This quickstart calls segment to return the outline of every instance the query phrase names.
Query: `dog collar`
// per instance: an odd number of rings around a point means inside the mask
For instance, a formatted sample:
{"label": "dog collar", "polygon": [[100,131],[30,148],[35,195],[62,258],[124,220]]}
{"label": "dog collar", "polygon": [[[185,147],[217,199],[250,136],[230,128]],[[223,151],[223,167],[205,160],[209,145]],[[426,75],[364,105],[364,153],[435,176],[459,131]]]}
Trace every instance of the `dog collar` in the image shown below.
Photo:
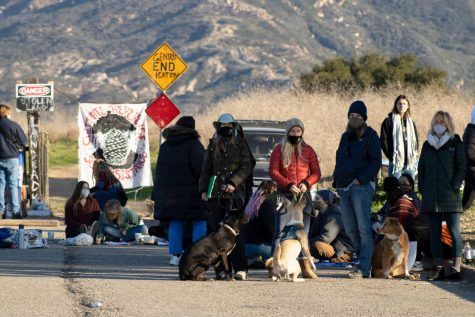
{"label": "dog collar", "polygon": [[229,230],[236,236],[238,235],[238,231],[237,233],[232,227],[225,223],[223,223],[223,226]]}

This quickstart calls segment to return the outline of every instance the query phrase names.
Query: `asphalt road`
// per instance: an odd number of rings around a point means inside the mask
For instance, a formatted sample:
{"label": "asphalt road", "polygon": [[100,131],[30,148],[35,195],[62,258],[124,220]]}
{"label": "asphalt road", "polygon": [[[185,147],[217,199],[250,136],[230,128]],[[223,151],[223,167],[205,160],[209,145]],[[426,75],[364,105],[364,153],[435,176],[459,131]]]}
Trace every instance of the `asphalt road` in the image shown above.
{"label": "asphalt road", "polygon": [[[270,281],[265,270],[250,270],[250,280],[244,281],[183,282],[178,280],[177,268],[168,265],[169,256],[165,247],[140,245],[120,246],[64,247],[53,243],[49,248],[30,250],[0,249],[0,285],[2,292],[0,299],[0,316],[232,316],[319,316],[323,315],[366,316],[473,316],[475,311],[475,288],[473,284],[450,282],[436,282],[374,279],[368,280],[349,280],[344,277],[349,269],[318,269],[319,279],[302,283],[280,282]],[[100,302],[102,306],[98,308],[87,307],[92,303]]]}

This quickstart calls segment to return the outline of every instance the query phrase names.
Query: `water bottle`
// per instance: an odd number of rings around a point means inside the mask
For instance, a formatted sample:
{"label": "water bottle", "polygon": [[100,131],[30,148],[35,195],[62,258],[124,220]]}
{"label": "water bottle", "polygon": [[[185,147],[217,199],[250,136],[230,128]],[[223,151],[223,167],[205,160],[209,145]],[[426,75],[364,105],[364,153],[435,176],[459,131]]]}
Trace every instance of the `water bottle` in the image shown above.
{"label": "water bottle", "polygon": [[472,259],[472,255],[470,243],[467,241],[464,246],[463,253],[463,255],[466,260],[470,260]]}
{"label": "water bottle", "polygon": [[24,225],[22,224],[19,225],[18,236],[18,248],[21,249],[26,249],[26,243]]}

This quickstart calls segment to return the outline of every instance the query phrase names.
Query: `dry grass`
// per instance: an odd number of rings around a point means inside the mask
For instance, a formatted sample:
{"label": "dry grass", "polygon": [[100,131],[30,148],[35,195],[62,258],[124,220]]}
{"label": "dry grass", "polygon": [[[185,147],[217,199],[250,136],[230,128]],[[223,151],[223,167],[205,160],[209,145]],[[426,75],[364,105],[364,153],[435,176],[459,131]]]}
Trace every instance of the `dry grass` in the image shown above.
{"label": "dry grass", "polygon": [[469,98],[457,93],[450,94],[428,90],[418,92],[414,91],[402,91],[394,89],[390,89],[381,92],[365,91],[355,97],[335,93],[305,94],[282,90],[259,90],[248,93],[242,93],[222,101],[207,114],[197,116],[197,127],[203,136],[209,137],[212,133],[212,123],[222,112],[230,112],[238,119],[263,119],[284,120],[294,117],[301,118],[305,125],[305,140],[314,147],[321,159],[321,165],[323,176],[329,176],[333,172],[335,160],[335,154],[341,134],[344,130],[347,122],[347,113],[350,103],[355,99],[362,99],[368,107],[368,124],[379,133],[381,124],[392,108],[395,98],[402,93],[408,96],[411,103],[411,111],[413,119],[417,126],[421,142],[425,139],[433,114],[438,110],[445,110],[453,115],[457,133],[462,134],[464,128],[469,121],[472,105]]}
{"label": "dry grass", "polygon": [[[417,91],[410,89],[403,90],[396,88],[390,88],[384,91],[377,91],[367,90],[354,97],[338,93],[323,93],[311,94],[299,93],[289,90],[275,90],[257,89],[253,91],[240,93],[223,100],[204,114],[189,113],[183,110],[183,115],[195,115],[197,129],[202,136],[202,142],[206,145],[213,132],[212,123],[221,113],[228,112],[234,115],[238,119],[257,119],[284,120],[294,117],[301,118],[305,125],[305,140],[314,147],[321,159],[322,174],[329,177],[333,171],[336,151],[341,134],[347,122],[347,113],[349,105],[354,99],[362,99],[368,107],[368,124],[379,133],[381,123],[391,110],[396,96],[402,93],[408,96],[410,101],[413,120],[416,122],[421,142],[425,139],[432,116],[438,110],[445,110],[452,114],[456,127],[456,133],[461,135],[465,126],[469,121],[473,103],[472,99],[456,92],[448,93],[441,91],[429,90]],[[76,111],[56,111],[51,113],[42,114],[41,123],[41,129],[48,132],[52,143],[59,137],[77,138],[78,133]],[[149,132],[152,158],[157,154],[159,129],[149,118]],[[26,115],[16,113],[14,118],[20,122],[22,126],[26,126]]]}

